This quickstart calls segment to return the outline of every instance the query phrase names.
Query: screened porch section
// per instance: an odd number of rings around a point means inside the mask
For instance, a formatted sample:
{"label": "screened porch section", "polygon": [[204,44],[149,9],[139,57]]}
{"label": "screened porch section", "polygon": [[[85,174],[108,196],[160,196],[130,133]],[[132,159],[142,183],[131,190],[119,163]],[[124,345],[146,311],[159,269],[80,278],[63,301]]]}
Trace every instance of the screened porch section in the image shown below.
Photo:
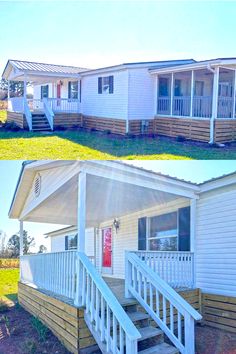
{"label": "screened porch section", "polygon": [[214,95],[217,100],[217,118],[235,118],[235,71],[230,69],[219,68],[218,84],[218,88],[214,93],[214,73],[209,69],[205,69],[190,71],[185,71],[158,75],[158,83],[157,114],[165,116],[187,117],[204,118],[211,118],[213,113],[212,109],[213,105]]}

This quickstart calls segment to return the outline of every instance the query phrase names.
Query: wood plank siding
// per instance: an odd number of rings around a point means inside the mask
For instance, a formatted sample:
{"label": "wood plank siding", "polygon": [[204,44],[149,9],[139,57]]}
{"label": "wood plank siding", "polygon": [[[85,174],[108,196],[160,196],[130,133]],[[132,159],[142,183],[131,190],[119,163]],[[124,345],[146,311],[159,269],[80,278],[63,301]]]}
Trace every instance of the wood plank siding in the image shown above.
{"label": "wood plank siding", "polygon": [[146,134],[152,134],[153,132],[153,120],[146,120],[147,124],[148,125],[144,128],[142,128],[142,120],[138,120],[139,119],[135,120],[130,120],[129,123],[129,134],[137,135]]}
{"label": "wood plank siding", "polygon": [[235,141],[236,139],[236,119],[221,119],[223,118],[215,120],[215,131],[214,129],[215,141],[217,143],[221,143]]}
{"label": "wood plank siding", "polygon": [[90,347],[95,344],[95,341],[87,327],[84,320],[84,310],[76,308],[72,305],[68,304],[63,301],[47,295],[25,284],[19,283],[18,298],[20,305],[33,315],[38,317],[54,334],[62,343],[67,349],[73,353],[81,352],[82,349]]}
{"label": "wood plank siding", "polygon": [[190,140],[205,142],[209,142],[210,138],[210,119],[194,119],[186,118],[162,117],[156,116],[154,120],[154,133],[161,135],[172,137],[176,137],[180,136]]}
{"label": "wood plank siding", "polygon": [[206,325],[236,333],[236,297],[228,297],[226,296],[203,293],[202,296],[202,311],[204,322]]}
{"label": "wood plank siding", "polygon": [[28,129],[28,125],[25,117],[24,114],[19,112],[15,112],[7,111],[7,122],[13,122],[22,129]]}
{"label": "wood plank siding", "polygon": [[67,128],[76,128],[81,127],[82,122],[82,118],[80,113],[55,113],[54,118],[54,127],[55,129],[60,126]]}
{"label": "wood plank siding", "polygon": [[104,118],[92,116],[88,116],[84,115],[82,117],[82,124],[83,128],[88,129],[94,129],[100,131],[110,131],[111,133],[125,135],[126,133],[126,122],[124,119]]}

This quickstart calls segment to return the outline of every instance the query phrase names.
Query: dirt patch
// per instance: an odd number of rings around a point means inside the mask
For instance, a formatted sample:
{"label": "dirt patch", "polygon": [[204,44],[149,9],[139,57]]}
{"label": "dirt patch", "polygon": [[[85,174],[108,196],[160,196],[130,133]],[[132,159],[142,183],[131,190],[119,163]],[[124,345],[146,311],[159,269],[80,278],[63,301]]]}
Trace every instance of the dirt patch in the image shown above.
{"label": "dirt patch", "polygon": [[36,319],[17,304],[15,306],[10,308],[6,311],[0,312],[0,354],[64,354],[69,354],[69,353],[54,335]]}

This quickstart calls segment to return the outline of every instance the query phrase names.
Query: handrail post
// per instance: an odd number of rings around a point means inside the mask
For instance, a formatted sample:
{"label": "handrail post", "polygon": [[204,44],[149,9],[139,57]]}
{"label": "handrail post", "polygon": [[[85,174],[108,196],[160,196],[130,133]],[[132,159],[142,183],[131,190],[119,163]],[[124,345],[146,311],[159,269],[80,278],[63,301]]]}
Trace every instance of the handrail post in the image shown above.
{"label": "handrail post", "polygon": [[129,285],[131,284],[132,280],[132,267],[130,263],[128,258],[129,252],[130,251],[125,251],[125,297],[127,298],[131,298],[132,296],[130,292],[129,291]]}
{"label": "handrail post", "polygon": [[186,313],[184,317],[184,326],[185,350],[185,354],[194,354],[195,352],[195,336],[194,321],[192,317],[190,315]]}
{"label": "handrail post", "polygon": [[78,252],[77,251],[76,258],[76,288],[74,302],[75,306],[79,306],[78,307],[85,305],[83,304],[82,303],[82,282],[86,280],[83,280],[83,273],[81,263]]}

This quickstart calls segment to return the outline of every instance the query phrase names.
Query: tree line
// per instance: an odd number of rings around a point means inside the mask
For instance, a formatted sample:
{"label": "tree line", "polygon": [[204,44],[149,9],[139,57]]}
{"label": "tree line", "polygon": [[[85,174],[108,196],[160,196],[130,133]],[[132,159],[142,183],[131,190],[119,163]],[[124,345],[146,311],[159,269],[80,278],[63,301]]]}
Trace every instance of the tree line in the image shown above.
{"label": "tree line", "polygon": [[[0,231],[0,258],[18,258],[20,255],[20,238],[19,233],[17,233],[11,236],[7,242],[6,238],[7,240],[6,234],[2,231]],[[34,237],[30,236],[27,231],[23,230],[23,254],[28,254],[32,253],[31,250],[35,245],[35,241]],[[47,249],[44,245],[40,245],[37,253],[43,253],[47,251]]]}

